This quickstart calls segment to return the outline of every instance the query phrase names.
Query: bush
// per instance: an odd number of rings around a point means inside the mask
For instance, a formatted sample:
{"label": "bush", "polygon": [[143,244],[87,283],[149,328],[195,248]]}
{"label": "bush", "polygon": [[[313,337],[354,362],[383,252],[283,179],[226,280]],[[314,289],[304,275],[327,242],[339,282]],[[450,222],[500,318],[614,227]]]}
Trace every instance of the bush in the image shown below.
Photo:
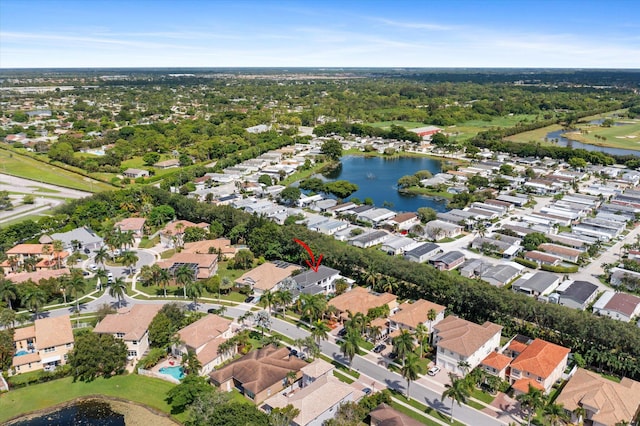
{"label": "bush", "polygon": [[563,266],[541,265],[541,269],[544,271],[559,273],[573,273],[578,272],[579,267],[577,266],[563,267]]}
{"label": "bush", "polygon": [[40,371],[38,375],[21,375],[19,374],[8,378],[8,384],[11,389],[16,389],[35,384],[48,382],[49,381],[69,376],[72,374],[71,366],[67,364],[59,367],[53,372]]}
{"label": "bush", "polygon": [[515,258],[514,260],[515,262],[532,269],[536,269],[538,268],[538,264],[536,262],[527,260],[522,258]]}
{"label": "bush", "polygon": [[165,349],[161,348],[152,348],[149,352],[145,357],[141,358],[137,365],[138,368],[148,369],[158,364],[159,361],[165,357],[167,353]]}

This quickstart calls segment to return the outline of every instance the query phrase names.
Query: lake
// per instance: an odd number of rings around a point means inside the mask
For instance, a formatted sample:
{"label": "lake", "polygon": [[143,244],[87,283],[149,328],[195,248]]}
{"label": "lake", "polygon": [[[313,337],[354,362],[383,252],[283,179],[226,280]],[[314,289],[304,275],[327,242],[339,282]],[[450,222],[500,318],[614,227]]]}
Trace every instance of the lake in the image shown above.
{"label": "lake", "polygon": [[391,204],[390,208],[398,212],[409,211],[414,212],[421,207],[430,207],[437,211],[446,211],[446,201],[438,201],[432,198],[423,196],[413,196],[400,194],[397,190],[397,182],[400,177],[413,174],[420,170],[429,170],[432,174],[441,173],[441,162],[432,158],[420,157],[396,157],[388,158],[382,157],[346,156],[341,159],[342,166],[334,171],[322,175],[327,181],[346,180],[359,185],[359,189],[349,197],[356,197],[362,200],[370,196],[376,206],[381,207],[387,202]]}
{"label": "lake", "polygon": [[550,142],[557,139],[557,145],[562,146],[568,146],[574,149],[583,149],[590,151],[602,152],[606,154],[622,156],[632,155],[635,156],[640,156],[640,151],[618,148],[608,147],[586,144],[568,139],[562,135],[570,131],[562,130],[559,130],[547,133],[546,138]]}

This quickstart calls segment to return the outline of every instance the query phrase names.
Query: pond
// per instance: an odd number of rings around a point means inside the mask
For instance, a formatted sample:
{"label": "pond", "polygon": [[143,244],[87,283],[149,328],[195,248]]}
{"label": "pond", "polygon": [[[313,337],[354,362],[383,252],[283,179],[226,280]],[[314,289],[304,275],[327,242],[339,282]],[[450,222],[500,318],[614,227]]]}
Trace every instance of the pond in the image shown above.
{"label": "pond", "polygon": [[595,145],[586,144],[568,139],[563,134],[572,131],[570,130],[556,130],[558,131],[553,131],[546,134],[545,138],[550,142],[557,140],[557,146],[568,146],[574,149],[583,149],[590,151],[602,152],[606,154],[621,156],[633,155],[634,156],[640,156],[640,151],[620,148],[607,147]]}
{"label": "pond", "polygon": [[432,174],[441,173],[441,161],[425,157],[393,157],[389,158],[381,157],[346,156],[341,159],[342,166],[322,176],[328,181],[345,180],[359,185],[359,189],[349,197],[356,197],[362,200],[368,197],[372,199],[377,207],[388,207],[399,212],[414,212],[421,207],[430,207],[437,211],[446,211],[446,201],[424,196],[415,196],[400,194],[397,189],[397,182],[400,177],[413,174],[420,170],[429,170]]}

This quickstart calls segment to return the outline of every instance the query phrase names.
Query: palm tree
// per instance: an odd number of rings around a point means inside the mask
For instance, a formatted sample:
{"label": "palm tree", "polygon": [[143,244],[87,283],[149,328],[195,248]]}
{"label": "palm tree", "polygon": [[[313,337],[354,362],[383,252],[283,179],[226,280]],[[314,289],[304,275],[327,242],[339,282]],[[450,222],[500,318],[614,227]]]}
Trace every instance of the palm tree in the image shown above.
{"label": "palm tree", "polygon": [[291,386],[290,393],[293,389],[293,384],[295,383],[297,376],[296,372],[294,371],[289,371],[288,373],[287,371],[286,378],[287,384]]}
{"label": "palm tree", "polygon": [[[427,318],[429,322],[429,340],[431,340],[432,330],[433,321],[437,318],[437,312],[434,310],[436,309],[430,308],[427,314]],[[431,342],[432,341],[428,342],[431,343]]]}
{"label": "palm tree", "polygon": [[164,269],[160,268],[160,270],[158,274],[158,282],[162,285],[163,289],[163,293],[165,298],[167,297],[167,286],[171,279],[170,272],[166,269]]}
{"label": "palm tree", "polygon": [[39,310],[43,307],[47,300],[47,296],[45,291],[41,288],[35,285],[31,285],[27,287],[26,286],[24,294],[22,298],[22,301],[27,309],[34,312],[35,318],[37,319],[39,315]]}
{"label": "palm tree", "polygon": [[404,366],[406,356],[414,349],[414,343],[413,336],[405,329],[400,330],[400,334],[392,339],[392,343],[395,353],[402,358]]}
{"label": "palm tree", "polygon": [[187,354],[182,356],[181,364],[184,370],[187,375],[192,374],[197,375],[202,366],[201,362],[199,360],[195,351],[191,349],[187,349]]}
{"label": "palm tree", "polygon": [[103,282],[107,282],[108,278],[108,274],[105,268],[100,268],[95,272],[95,276],[100,284],[101,287]]}
{"label": "palm tree", "polygon": [[367,333],[368,337],[374,344],[378,342],[382,335],[382,327],[380,326],[369,326],[367,329]]}
{"label": "palm tree", "polygon": [[77,273],[73,273],[69,280],[66,283],[66,288],[70,289],[73,294],[76,303],[77,323],[79,320],[79,316],[80,312],[79,305],[79,293],[85,290],[86,283],[81,273],[75,272]]}
{"label": "palm tree", "polygon": [[31,272],[35,271],[36,264],[38,263],[38,258],[34,257],[28,257],[23,260],[23,264],[24,268],[27,272]]}
{"label": "palm tree", "polygon": [[278,305],[282,306],[283,310],[283,318],[286,318],[286,308],[291,304],[293,300],[293,296],[291,292],[288,290],[278,290],[274,295]]}
{"label": "palm tree", "polygon": [[463,360],[460,360],[457,365],[462,371],[463,373],[463,377],[467,375],[469,371],[471,366],[470,365],[467,361]]}
{"label": "palm tree", "polygon": [[329,334],[330,328],[326,325],[324,321],[318,320],[312,324],[313,328],[311,331],[311,335],[315,340],[319,346],[321,340],[327,340]]}
{"label": "palm tree", "polygon": [[577,417],[577,421],[580,426],[584,423],[584,418],[586,414],[586,410],[585,409],[582,405],[578,405],[573,411],[573,414]]}
{"label": "palm tree", "polygon": [[429,331],[423,323],[419,323],[416,327],[414,334],[415,338],[418,343],[420,350],[420,358],[422,358],[424,350],[424,344],[428,339],[429,335]]}
{"label": "palm tree", "polygon": [[380,274],[376,272],[371,269],[370,269],[365,272],[364,279],[365,283],[370,285],[371,287],[375,289],[377,283],[380,278]]}
{"label": "palm tree", "polygon": [[8,279],[0,278],[0,299],[5,301],[9,309],[13,309],[12,308],[11,300],[15,301],[17,297],[17,290],[15,284]]}
{"label": "palm tree", "polygon": [[198,310],[197,309],[198,298],[202,296],[204,289],[202,282],[195,280],[197,281],[192,281],[187,284],[186,289],[186,293],[188,297],[193,299],[194,303],[194,310]]}
{"label": "palm tree", "polygon": [[6,309],[2,308],[4,309],[0,309],[0,327],[5,327],[10,329],[14,329],[17,318],[16,312],[11,309]]}
{"label": "palm tree", "polygon": [[57,261],[57,269],[60,269],[61,265],[61,253],[63,252],[64,248],[64,244],[62,241],[58,240],[54,240],[52,243],[52,249],[54,254]]}
{"label": "palm tree", "polygon": [[265,290],[260,299],[260,301],[261,305],[265,306],[268,308],[268,312],[271,316],[271,307],[274,302],[275,298],[275,293],[273,293],[269,290]]}
{"label": "palm tree", "polygon": [[522,407],[526,408],[528,415],[528,425],[532,424],[531,423],[531,418],[534,413],[539,409],[544,406],[544,397],[541,391],[529,384],[528,391],[527,393],[518,395],[516,398]]}
{"label": "palm tree", "polygon": [[135,266],[139,258],[138,257],[135,252],[131,251],[125,251],[124,253],[123,251],[121,258],[124,267],[129,269],[130,274],[131,274],[133,266]]}
{"label": "palm tree", "polygon": [[349,365],[352,366],[352,361],[359,349],[359,336],[356,330],[350,329],[340,344],[340,349],[343,355],[349,359]]}
{"label": "palm tree", "polygon": [[393,293],[396,288],[398,284],[398,280],[396,278],[386,275],[385,275],[381,281],[380,289],[385,292],[394,294]]}
{"label": "palm tree", "polygon": [[180,248],[182,244],[184,238],[184,234],[183,232],[184,228],[184,224],[182,222],[178,222],[175,227],[175,243],[176,247],[174,248]]}
{"label": "palm tree", "polygon": [[109,258],[109,254],[106,248],[106,247],[103,246],[98,249],[95,253],[95,262],[101,264],[104,268],[105,261]]}
{"label": "palm tree", "polygon": [[247,311],[239,317],[238,318],[238,322],[242,325],[244,326],[245,321],[250,320],[248,319],[253,319],[254,314],[250,311]]}
{"label": "palm tree", "polygon": [[123,245],[125,249],[132,247],[135,241],[135,237],[134,236],[133,231],[129,230],[130,231],[121,232],[120,237],[120,241],[122,245]]}
{"label": "palm tree", "polygon": [[186,289],[187,285],[193,281],[194,281],[194,271],[186,264],[179,266],[175,271],[175,279],[176,283],[183,286],[184,298],[187,298]]}
{"label": "palm tree", "polygon": [[127,287],[126,283],[122,277],[118,277],[110,286],[109,291],[109,296],[117,298],[118,308],[121,304],[121,301],[125,298]]}
{"label": "palm tree", "polygon": [[259,311],[255,316],[255,324],[261,328],[261,340],[265,339],[264,338],[264,330],[266,329],[270,329],[271,325],[271,317],[268,311]]}
{"label": "palm tree", "polygon": [[545,416],[549,421],[551,426],[555,426],[569,421],[569,417],[566,410],[564,409],[563,404],[553,403],[549,403],[545,406],[544,411]]}
{"label": "palm tree", "polygon": [[409,397],[409,389],[411,381],[416,380],[419,376],[420,367],[419,362],[419,358],[413,353],[409,353],[401,369],[401,373],[403,377],[407,380],[407,391],[406,395]]}
{"label": "palm tree", "polygon": [[454,373],[450,372],[449,375],[450,380],[450,384],[445,385],[446,388],[442,395],[441,400],[443,401],[446,397],[451,398],[451,416],[450,420],[453,424],[453,415],[454,401],[461,407],[461,403],[465,403],[468,397],[470,397],[470,390],[466,381],[458,377]]}

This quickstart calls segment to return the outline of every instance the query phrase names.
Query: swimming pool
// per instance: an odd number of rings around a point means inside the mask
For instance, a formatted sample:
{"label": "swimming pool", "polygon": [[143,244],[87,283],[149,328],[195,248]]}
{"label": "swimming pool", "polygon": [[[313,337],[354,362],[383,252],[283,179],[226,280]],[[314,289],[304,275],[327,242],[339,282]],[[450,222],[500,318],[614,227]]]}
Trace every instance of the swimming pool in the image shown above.
{"label": "swimming pool", "polygon": [[159,369],[160,373],[169,375],[178,380],[179,380],[183,379],[185,375],[182,367],[180,366],[173,366],[171,367],[163,367]]}
{"label": "swimming pool", "polygon": [[32,353],[23,349],[19,350],[21,351],[16,352],[15,356],[21,356],[26,355]]}

